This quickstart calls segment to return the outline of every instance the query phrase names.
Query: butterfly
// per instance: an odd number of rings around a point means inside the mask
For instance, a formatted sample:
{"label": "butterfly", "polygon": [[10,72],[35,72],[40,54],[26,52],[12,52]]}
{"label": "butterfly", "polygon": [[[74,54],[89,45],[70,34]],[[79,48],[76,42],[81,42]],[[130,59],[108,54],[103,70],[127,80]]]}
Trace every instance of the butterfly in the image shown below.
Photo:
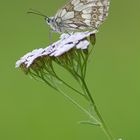
{"label": "butterfly", "polygon": [[45,17],[46,22],[51,28],[54,32],[63,33],[67,32],[65,33],[80,31],[97,30],[99,27],[101,25],[108,15],[108,13],[110,2],[109,0],[69,0],[69,2],[56,12],[55,16],[51,17],[49,17],[40,13],[40,12],[34,10],[27,13],[32,13],[40,15]]}

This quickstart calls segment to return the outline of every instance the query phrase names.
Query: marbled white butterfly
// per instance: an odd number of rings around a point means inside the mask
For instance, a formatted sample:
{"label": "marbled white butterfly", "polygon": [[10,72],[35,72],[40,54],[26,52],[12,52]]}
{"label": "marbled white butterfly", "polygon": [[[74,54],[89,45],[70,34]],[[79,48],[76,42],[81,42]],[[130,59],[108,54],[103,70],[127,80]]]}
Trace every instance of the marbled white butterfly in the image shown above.
{"label": "marbled white butterfly", "polygon": [[47,17],[47,16],[42,14],[39,12],[31,11],[27,13],[32,13],[44,16],[47,23],[51,27],[53,31],[60,33],[68,32],[66,33],[78,31],[93,30],[97,30],[98,28],[106,18],[108,14],[109,6],[110,3],[109,0],[69,0],[69,2],[59,10],[57,12],[55,16],[53,17]]}

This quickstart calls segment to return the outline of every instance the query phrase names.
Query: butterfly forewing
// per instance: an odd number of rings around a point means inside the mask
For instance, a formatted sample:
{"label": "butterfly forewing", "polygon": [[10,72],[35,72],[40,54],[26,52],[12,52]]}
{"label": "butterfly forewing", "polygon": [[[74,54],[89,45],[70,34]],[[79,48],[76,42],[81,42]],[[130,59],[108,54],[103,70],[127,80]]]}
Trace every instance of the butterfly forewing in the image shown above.
{"label": "butterfly forewing", "polygon": [[99,25],[105,20],[108,14],[109,4],[109,0],[70,0],[67,4],[56,13],[55,18],[58,23],[60,19],[61,20],[63,24],[62,25],[63,29],[68,31],[71,30],[83,30],[94,29],[98,29]]}

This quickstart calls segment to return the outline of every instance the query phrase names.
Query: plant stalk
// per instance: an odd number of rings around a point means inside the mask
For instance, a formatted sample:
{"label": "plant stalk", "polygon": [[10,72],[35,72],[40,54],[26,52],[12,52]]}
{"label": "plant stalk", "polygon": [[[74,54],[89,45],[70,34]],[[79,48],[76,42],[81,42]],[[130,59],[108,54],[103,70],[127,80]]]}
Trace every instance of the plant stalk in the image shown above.
{"label": "plant stalk", "polygon": [[99,111],[93,98],[92,95],[91,95],[86,83],[84,79],[81,79],[82,82],[85,89],[90,100],[92,105],[93,105],[94,109],[95,112],[99,119],[101,123],[101,126],[100,126],[108,138],[108,140],[115,140],[115,139],[112,135],[106,124]]}

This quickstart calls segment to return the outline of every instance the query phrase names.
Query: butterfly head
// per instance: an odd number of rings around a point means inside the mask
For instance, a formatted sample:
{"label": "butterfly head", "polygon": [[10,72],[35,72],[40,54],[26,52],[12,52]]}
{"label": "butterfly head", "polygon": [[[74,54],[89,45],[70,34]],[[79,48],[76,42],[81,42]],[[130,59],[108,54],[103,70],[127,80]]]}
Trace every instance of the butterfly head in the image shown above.
{"label": "butterfly head", "polygon": [[51,26],[53,23],[54,25],[55,20],[54,17],[46,17],[45,20],[47,24]]}
{"label": "butterfly head", "polygon": [[45,18],[46,22],[53,30],[54,31],[56,31],[56,27],[57,25],[54,17],[48,17],[50,18]]}
{"label": "butterfly head", "polygon": [[57,19],[54,17],[48,17],[50,18],[46,18],[46,22],[51,28],[54,32],[62,33],[63,31],[62,21],[60,19],[59,21],[57,17]]}

